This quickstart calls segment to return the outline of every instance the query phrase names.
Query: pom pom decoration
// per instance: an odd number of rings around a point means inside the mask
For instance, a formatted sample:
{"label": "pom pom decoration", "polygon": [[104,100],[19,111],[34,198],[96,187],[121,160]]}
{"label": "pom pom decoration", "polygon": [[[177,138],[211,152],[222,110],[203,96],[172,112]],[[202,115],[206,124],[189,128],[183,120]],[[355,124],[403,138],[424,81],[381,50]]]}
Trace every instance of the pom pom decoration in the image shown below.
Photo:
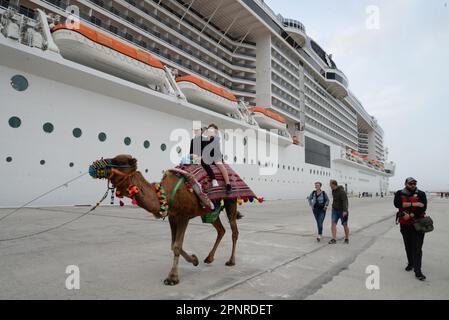
{"label": "pom pom decoration", "polygon": [[169,214],[168,200],[167,200],[165,192],[161,184],[159,183],[153,183],[160,205],[160,212],[161,216],[165,219]]}
{"label": "pom pom decoration", "polygon": [[135,195],[139,193],[139,191],[138,187],[134,185],[130,185],[128,188],[129,197],[132,198],[134,198]]}
{"label": "pom pom decoration", "polygon": [[120,207],[123,207],[124,206],[124,202],[120,200],[119,205],[120,203]]}
{"label": "pom pom decoration", "polygon": [[262,197],[260,198],[258,198],[259,203],[263,203],[264,202],[264,198]]}
{"label": "pom pom decoration", "polygon": [[136,206],[137,204],[137,202],[135,198],[132,199],[132,204]]}

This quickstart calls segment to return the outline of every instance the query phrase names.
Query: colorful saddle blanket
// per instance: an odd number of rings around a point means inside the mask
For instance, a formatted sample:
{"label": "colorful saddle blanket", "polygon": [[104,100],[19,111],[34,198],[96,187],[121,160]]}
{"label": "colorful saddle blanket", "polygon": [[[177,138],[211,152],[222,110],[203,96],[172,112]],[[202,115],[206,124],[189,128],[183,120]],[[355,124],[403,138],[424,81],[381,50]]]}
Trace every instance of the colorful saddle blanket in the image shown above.
{"label": "colorful saddle blanket", "polygon": [[201,187],[202,190],[212,202],[223,200],[227,200],[241,198],[245,199],[248,198],[257,198],[254,193],[249,187],[232,168],[225,164],[227,169],[231,185],[232,185],[232,193],[228,195],[226,192],[225,183],[222,174],[216,165],[210,165],[215,175],[219,185],[218,187],[212,187],[212,182],[204,169],[201,165],[180,164],[173,171],[178,173],[185,172],[191,174]]}

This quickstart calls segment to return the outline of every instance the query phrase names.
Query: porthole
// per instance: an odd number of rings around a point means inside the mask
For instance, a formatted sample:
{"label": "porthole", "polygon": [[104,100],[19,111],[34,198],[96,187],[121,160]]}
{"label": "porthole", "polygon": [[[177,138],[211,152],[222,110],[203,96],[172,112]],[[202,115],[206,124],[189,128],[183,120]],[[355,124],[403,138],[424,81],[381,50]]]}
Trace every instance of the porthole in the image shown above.
{"label": "porthole", "polygon": [[150,146],[150,142],[147,140],[145,140],[143,144],[144,148],[148,149]]}
{"label": "porthole", "polygon": [[131,138],[127,137],[124,139],[124,144],[129,146],[131,143]]}
{"label": "porthole", "polygon": [[149,170],[147,169],[145,169],[145,173],[148,173]]}
{"label": "porthole", "polygon": [[71,161],[69,164],[69,167],[73,167],[74,165],[73,161],[72,163]]}
{"label": "porthole", "polygon": [[247,138],[245,137],[243,140],[243,145],[246,146],[247,142]]}
{"label": "porthole", "polygon": [[258,166],[262,165],[261,164],[260,160],[259,162],[258,160]]}
{"label": "porthole", "polygon": [[7,162],[12,162],[12,157],[8,156],[6,159]]}
{"label": "porthole", "polygon": [[166,144],[161,144],[160,148],[161,148],[162,151],[165,151],[166,149]]}
{"label": "porthole", "polygon": [[246,158],[243,158],[243,163],[246,164]]}
{"label": "porthole", "polygon": [[45,164],[45,160],[40,160],[40,164],[43,165]]}
{"label": "porthole", "polygon": [[28,87],[28,81],[24,76],[20,75],[14,75],[11,79],[11,85],[15,90],[19,91],[23,91],[27,89]]}
{"label": "porthole", "polygon": [[10,118],[8,122],[9,122],[10,127],[15,128],[16,128],[20,127],[21,123],[21,119],[15,116],[14,116]]}
{"label": "porthole", "polygon": [[98,135],[98,137],[99,141],[103,142],[107,139],[107,135],[103,132],[100,132]]}
{"label": "porthole", "polygon": [[180,154],[181,154],[182,150],[182,148],[178,146],[176,149],[177,153]]}
{"label": "porthole", "polygon": [[72,133],[75,138],[77,138],[81,137],[82,133],[82,130],[80,128],[76,128],[74,129],[73,129]]}
{"label": "porthole", "polygon": [[237,158],[238,157],[234,156],[234,163],[237,163]]}
{"label": "porthole", "polygon": [[44,124],[43,127],[44,132],[48,133],[52,133],[54,129],[54,128],[53,124],[52,124],[48,122]]}
{"label": "porthole", "polygon": [[282,169],[285,170],[285,165],[283,165]]}

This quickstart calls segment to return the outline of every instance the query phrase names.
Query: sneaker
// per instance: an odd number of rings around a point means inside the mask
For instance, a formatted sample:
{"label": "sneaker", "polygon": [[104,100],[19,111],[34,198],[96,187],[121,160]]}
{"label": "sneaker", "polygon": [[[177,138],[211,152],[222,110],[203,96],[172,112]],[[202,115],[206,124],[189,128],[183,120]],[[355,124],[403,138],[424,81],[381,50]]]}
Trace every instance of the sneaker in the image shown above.
{"label": "sneaker", "polygon": [[219,185],[217,180],[215,179],[213,179],[212,182],[212,187],[218,187]]}
{"label": "sneaker", "polygon": [[230,184],[226,184],[226,194],[228,194],[228,195],[232,193],[232,186]]}
{"label": "sneaker", "polygon": [[405,271],[409,272],[413,270],[413,266],[409,264],[408,264],[405,269]]}
{"label": "sneaker", "polygon": [[345,239],[344,242],[344,244],[349,244],[349,239]]}
{"label": "sneaker", "polygon": [[335,239],[331,239],[328,243],[329,244],[336,244],[336,240]]}
{"label": "sneaker", "polygon": [[415,276],[418,280],[422,281],[426,280],[426,276],[424,276],[421,272],[420,274],[416,274]]}

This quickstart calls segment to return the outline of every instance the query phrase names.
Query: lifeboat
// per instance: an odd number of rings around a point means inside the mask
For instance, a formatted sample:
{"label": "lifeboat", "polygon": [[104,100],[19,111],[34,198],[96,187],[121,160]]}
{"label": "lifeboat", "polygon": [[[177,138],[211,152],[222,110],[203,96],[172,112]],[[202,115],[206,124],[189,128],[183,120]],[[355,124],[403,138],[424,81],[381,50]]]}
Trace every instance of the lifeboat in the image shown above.
{"label": "lifeboat", "polygon": [[176,81],[180,89],[190,103],[198,105],[222,114],[235,113],[238,107],[237,98],[229,92],[221,88],[207,82],[192,75],[187,75],[176,78]]}
{"label": "lifeboat", "polygon": [[252,112],[255,119],[260,126],[265,129],[273,129],[286,130],[286,119],[278,114],[263,107],[257,107],[250,108],[251,113]]}
{"label": "lifeboat", "polygon": [[146,86],[161,86],[165,80],[165,72],[163,64],[157,59],[146,52],[135,48],[84,25],[80,24],[78,28],[74,28],[69,25],[57,25],[52,28],[52,36],[59,49],[62,56],[67,59],[93,68],[129,81]]}

